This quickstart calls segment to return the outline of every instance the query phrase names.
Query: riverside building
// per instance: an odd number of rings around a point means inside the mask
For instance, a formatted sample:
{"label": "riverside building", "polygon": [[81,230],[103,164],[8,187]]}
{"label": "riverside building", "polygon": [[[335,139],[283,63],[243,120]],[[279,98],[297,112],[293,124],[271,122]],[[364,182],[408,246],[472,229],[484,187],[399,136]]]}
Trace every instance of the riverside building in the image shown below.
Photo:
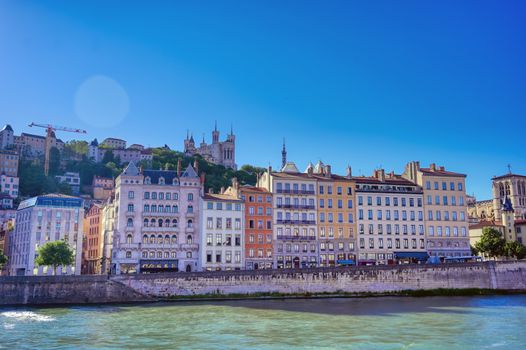
{"label": "riverside building", "polygon": [[273,198],[272,210],[273,214],[274,236],[274,267],[279,268],[289,268],[312,267],[318,266],[317,216],[316,203],[316,189],[317,181],[312,173],[301,173],[293,162],[288,162],[284,159],[284,164],[280,172],[273,172],[270,166],[258,181],[258,187],[264,188],[272,194]]}
{"label": "riverside building", "polygon": [[471,255],[468,231],[467,200],[466,202],[465,181],[466,175],[446,170],[444,166],[439,167],[432,163],[429,168],[421,168],[419,162],[414,161],[407,164],[403,177],[417,184],[423,188],[427,249],[430,255],[441,257],[454,257]]}
{"label": "riverside building", "polygon": [[[244,202],[232,193],[227,193],[223,190],[219,194],[208,193],[203,196],[201,203],[201,243],[200,270],[205,271],[219,271],[238,270],[245,269],[244,246]],[[235,182],[232,186],[236,186]]]}
{"label": "riverside building", "polygon": [[53,275],[53,268],[48,266],[40,267],[35,265],[38,248],[48,242],[63,240],[67,242],[74,253],[75,264],[68,266],[57,267],[57,275],[81,275],[81,265],[83,230],[82,222],[84,213],[83,199],[59,194],[50,194],[35,197],[22,201],[17,211],[15,229],[9,237],[8,248],[8,254],[9,258],[8,265],[9,274],[18,276]]}
{"label": "riverside building", "polygon": [[425,261],[428,257],[425,244],[425,225],[423,211],[423,199],[421,187],[410,181],[392,173],[386,175],[384,169],[375,170],[373,177],[355,177],[356,186],[358,237],[359,265],[376,264],[392,264],[400,260]]}
{"label": "riverside building", "polygon": [[115,201],[115,224],[113,228],[112,259],[112,271],[118,274],[125,273],[146,273],[178,271],[196,271],[198,267],[199,243],[199,218],[200,198],[204,187],[194,168],[190,165],[182,173],[180,161],[176,171],[152,170],[139,170],[132,161],[116,180]]}
{"label": "riverside building", "polygon": [[317,179],[318,219],[318,234],[319,266],[352,265],[356,263],[356,238],[355,234],[356,230],[355,215],[355,197],[354,192],[355,182],[352,177],[351,167],[347,167],[347,172],[346,176],[339,176],[331,173],[331,165],[325,165],[320,161],[315,166],[309,164],[306,172],[313,175]]}
{"label": "riverside building", "polygon": [[101,274],[103,252],[104,242],[102,226],[102,206],[94,202],[85,213],[83,227],[84,234],[82,247],[82,263],[81,274]]}
{"label": "riverside building", "polygon": [[245,257],[245,268],[249,270],[256,269],[269,269],[273,267],[273,237],[272,214],[272,194],[265,189],[253,186],[246,185],[239,188],[239,196],[244,203],[244,211],[245,217],[244,219],[245,233],[244,239],[245,243],[244,249]]}

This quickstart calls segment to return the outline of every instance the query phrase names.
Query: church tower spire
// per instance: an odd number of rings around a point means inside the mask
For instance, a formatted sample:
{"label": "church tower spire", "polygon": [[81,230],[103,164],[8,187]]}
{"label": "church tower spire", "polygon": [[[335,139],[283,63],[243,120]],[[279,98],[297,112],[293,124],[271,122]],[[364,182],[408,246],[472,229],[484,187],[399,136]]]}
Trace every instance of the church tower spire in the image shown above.
{"label": "church tower spire", "polygon": [[215,127],[213,132],[212,133],[212,143],[214,143],[214,144],[219,142],[219,131],[217,129],[217,119],[215,122]]}
{"label": "church tower spire", "polygon": [[282,153],[281,151],[282,155],[282,168],[284,167],[287,161],[286,158],[287,158],[287,154],[285,142],[285,138],[283,138],[283,142]]}

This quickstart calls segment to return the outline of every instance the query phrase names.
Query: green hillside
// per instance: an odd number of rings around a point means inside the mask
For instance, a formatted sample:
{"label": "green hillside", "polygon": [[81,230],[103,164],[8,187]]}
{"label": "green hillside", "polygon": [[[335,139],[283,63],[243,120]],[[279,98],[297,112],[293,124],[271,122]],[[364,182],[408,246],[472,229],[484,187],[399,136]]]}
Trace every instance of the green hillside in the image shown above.
{"label": "green hillside", "polygon": [[[80,173],[81,183],[81,194],[90,194],[90,187],[94,176],[111,177],[117,177],[127,164],[123,163],[108,150],[105,155],[102,162],[97,163],[87,158],[87,148],[77,142],[71,145],[66,145],[66,150],[61,154],[54,148],[51,153],[50,164],[50,174],[46,177],[43,170],[43,159],[31,160],[21,159],[19,168],[20,184],[20,193],[22,197],[28,197],[46,193],[57,192],[71,195],[71,189],[66,185],[57,183],[54,176],[69,171]],[[183,153],[165,148],[152,148],[153,158],[151,164],[142,161],[137,165],[147,169],[176,170],[178,161],[180,159],[184,170],[188,165],[198,161],[198,173],[205,173],[205,190],[212,188],[216,193],[222,187],[228,187],[233,177],[237,178],[241,185],[248,184],[255,185],[257,178],[257,172],[262,173],[266,169],[249,165],[244,165],[236,171],[208,162],[198,155],[193,157],[187,157]]]}

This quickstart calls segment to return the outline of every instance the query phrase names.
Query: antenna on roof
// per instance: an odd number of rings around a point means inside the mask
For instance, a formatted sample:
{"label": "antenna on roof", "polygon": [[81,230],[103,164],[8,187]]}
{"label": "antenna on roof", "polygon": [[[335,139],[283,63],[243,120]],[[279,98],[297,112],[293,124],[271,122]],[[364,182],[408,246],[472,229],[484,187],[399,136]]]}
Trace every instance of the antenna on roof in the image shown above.
{"label": "antenna on roof", "polygon": [[509,164],[507,165],[508,169],[508,173],[511,174],[512,174],[511,168],[511,164]]}

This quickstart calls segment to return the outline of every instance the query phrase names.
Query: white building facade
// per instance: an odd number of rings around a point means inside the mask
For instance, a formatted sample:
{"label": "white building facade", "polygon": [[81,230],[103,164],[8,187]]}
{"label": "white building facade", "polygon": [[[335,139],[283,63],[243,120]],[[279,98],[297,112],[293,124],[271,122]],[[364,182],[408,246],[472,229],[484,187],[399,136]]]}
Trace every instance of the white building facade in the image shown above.
{"label": "white building facade", "polygon": [[401,259],[411,259],[425,262],[429,256],[426,249],[424,213],[422,189],[417,185],[407,180],[393,174],[385,175],[384,170],[377,170],[374,177],[355,177],[356,185],[357,216],[358,264],[362,265],[375,264],[383,265],[392,264]]}
{"label": "white building facade", "polygon": [[293,268],[314,267],[318,266],[318,234],[317,230],[316,189],[317,182],[312,173],[301,173],[293,162],[287,162],[280,172],[272,172],[271,168],[261,176],[257,186],[265,188],[273,194],[273,205],[272,210],[273,214],[274,240],[274,266],[278,268]]}
{"label": "white building facade", "polygon": [[53,270],[52,266],[37,267],[35,264],[38,248],[48,242],[64,240],[69,244],[75,255],[75,264],[70,266],[57,267],[57,275],[80,275],[81,269],[83,227],[82,222],[84,214],[83,200],[80,198],[56,194],[32,197],[22,202],[17,210],[15,228],[9,239],[8,252],[9,259],[8,264],[9,275],[25,276],[42,275],[53,275]]}
{"label": "white building facade", "polygon": [[185,171],[139,170],[132,161],[116,180],[115,203],[115,224],[113,228],[112,271],[117,274],[126,273],[152,273],[159,272],[196,271],[198,267],[199,238],[199,201],[203,187],[201,181],[193,167],[189,165]]}
{"label": "white building facade", "polygon": [[201,215],[202,219],[201,232],[201,245],[200,270],[205,271],[218,271],[239,270],[244,269],[245,264],[244,239],[245,234],[244,229],[244,204],[242,200],[230,194],[213,194],[209,193],[204,195],[202,199]]}

